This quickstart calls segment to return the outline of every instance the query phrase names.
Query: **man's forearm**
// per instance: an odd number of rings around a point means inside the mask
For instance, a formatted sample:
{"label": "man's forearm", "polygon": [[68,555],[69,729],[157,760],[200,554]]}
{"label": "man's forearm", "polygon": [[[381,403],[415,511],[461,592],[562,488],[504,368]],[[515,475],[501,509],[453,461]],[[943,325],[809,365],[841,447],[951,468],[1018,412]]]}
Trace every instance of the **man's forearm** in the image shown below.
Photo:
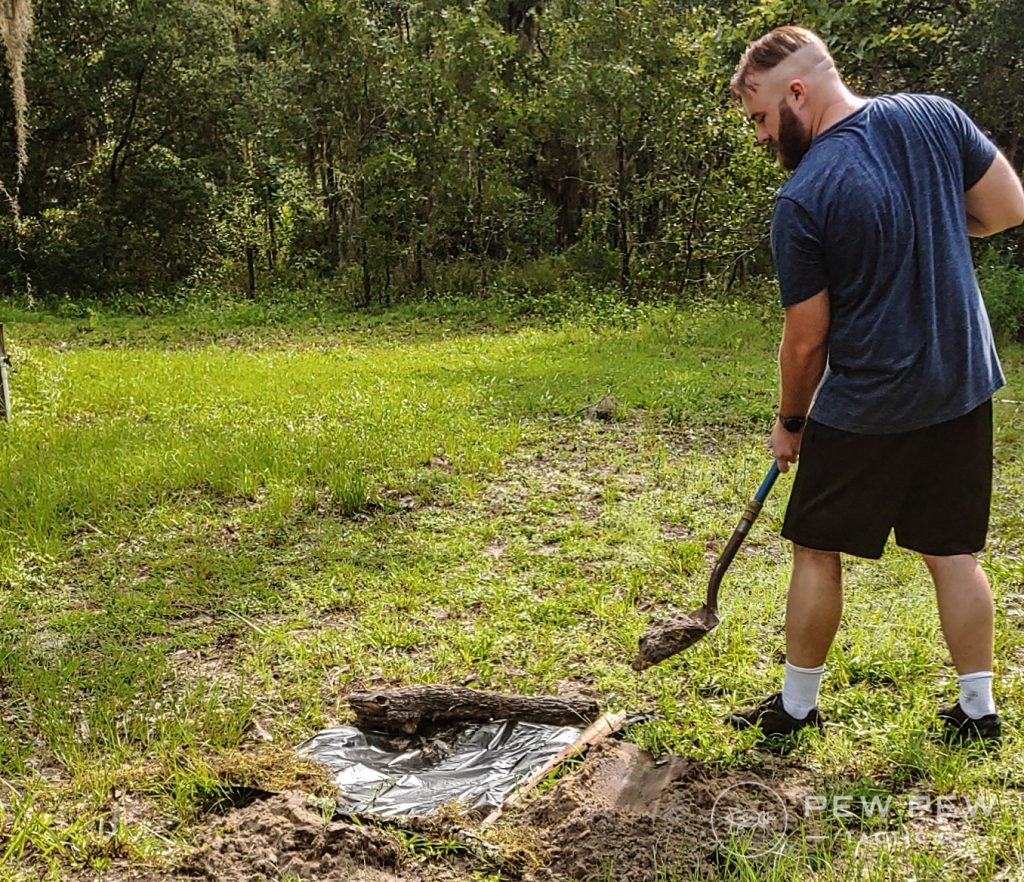
{"label": "man's forearm", "polygon": [[780,412],[786,416],[805,416],[810,409],[815,392],[824,372],[827,356],[827,345],[811,346],[793,344],[784,337],[779,352],[780,382],[781,387],[780,402]]}

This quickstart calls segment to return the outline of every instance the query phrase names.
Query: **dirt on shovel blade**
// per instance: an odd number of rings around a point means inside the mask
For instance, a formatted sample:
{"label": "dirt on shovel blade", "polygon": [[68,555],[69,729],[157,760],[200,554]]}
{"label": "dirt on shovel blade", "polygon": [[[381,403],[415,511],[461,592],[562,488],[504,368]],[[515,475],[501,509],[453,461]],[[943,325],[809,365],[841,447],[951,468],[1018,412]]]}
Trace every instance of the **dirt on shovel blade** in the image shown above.
{"label": "dirt on shovel blade", "polygon": [[634,670],[642,671],[693,645],[718,624],[718,617],[704,606],[692,613],[679,613],[651,625],[639,641],[639,650],[631,665]]}

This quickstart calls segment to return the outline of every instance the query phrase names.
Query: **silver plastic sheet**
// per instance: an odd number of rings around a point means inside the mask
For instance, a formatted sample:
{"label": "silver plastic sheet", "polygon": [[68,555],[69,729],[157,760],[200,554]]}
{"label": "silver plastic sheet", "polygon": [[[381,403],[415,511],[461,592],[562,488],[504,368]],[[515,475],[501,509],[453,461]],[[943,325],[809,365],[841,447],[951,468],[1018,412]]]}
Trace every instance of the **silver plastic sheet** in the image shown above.
{"label": "silver plastic sheet", "polygon": [[447,803],[457,801],[463,810],[485,811],[501,805],[518,783],[577,738],[581,729],[514,721],[497,721],[468,725],[442,732],[414,746],[408,740],[362,731],[354,727],[338,727],[321,732],[298,747],[298,752],[330,768],[339,791],[337,809],[342,812],[390,817],[425,817]]}

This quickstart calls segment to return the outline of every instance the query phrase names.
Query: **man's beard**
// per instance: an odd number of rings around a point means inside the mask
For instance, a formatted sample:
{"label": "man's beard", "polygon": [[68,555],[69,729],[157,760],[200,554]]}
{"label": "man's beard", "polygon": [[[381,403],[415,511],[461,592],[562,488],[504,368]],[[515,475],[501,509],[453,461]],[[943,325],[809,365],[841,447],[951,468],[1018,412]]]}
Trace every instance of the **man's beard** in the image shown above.
{"label": "man's beard", "polygon": [[783,169],[790,172],[795,169],[809,148],[812,140],[808,129],[783,100],[779,105],[779,133],[775,147],[778,160]]}

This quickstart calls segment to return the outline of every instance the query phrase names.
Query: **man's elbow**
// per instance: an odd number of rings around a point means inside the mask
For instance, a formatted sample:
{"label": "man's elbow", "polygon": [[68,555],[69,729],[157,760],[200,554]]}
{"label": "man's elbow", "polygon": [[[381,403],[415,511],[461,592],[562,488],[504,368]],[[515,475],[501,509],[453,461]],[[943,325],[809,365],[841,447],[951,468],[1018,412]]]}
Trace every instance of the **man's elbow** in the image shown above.
{"label": "man's elbow", "polygon": [[995,229],[990,234],[1001,232],[1018,226],[1024,224],[1024,192],[1020,192],[1014,203],[1010,205]]}
{"label": "man's elbow", "polygon": [[973,236],[990,236],[1011,228],[1024,224],[1024,186],[1017,172],[1000,153],[989,172],[965,195],[968,233]]}
{"label": "man's elbow", "polygon": [[969,236],[981,238],[992,236],[1009,229],[1024,224],[1024,199],[1017,205],[1012,207],[1002,214],[983,219],[969,214],[967,227]]}
{"label": "man's elbow", "polygon": [[1024,187],[1018,179],[1015,189],[1014,199],[1008,200],[1007,210],[1005,215],[1001,219],[1001,223],[994,233],[1002,233],[1002,230],[1011,228],[1015,226],[1020,226],[1024,221]]}
{"label": "man's elbow", "polygon": [[1024,225],[1024,194],[1023,192],[1019,201],[1011,223],[1008,228]]}
{"label": "man's elbow", "polygon": [[819,340],[784,341],[780,356],[784,359],[798,365],[812,365],[825,359],[827,352],[827,338]]}

